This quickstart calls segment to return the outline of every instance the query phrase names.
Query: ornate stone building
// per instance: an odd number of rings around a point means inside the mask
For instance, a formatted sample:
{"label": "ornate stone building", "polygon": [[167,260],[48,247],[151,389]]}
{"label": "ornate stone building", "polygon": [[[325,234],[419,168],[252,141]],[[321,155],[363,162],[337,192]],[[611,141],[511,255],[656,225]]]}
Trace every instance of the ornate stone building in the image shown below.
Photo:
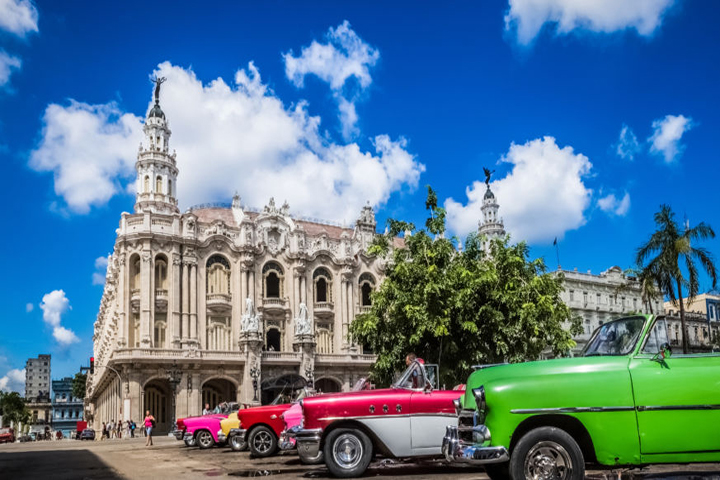
{"label": "ornate stone building", "polygon": [[255,405],[281,385],[300,376],[313,380],[316,388],[323,391],[344,391],[368,371],[375,358],[348,340],[348,328],[357,313],[370,308],[370,292],[379,284],[381,272],[380,260],[365,253],[377,230],[373,210],[369,205],[363,208],[354,226],[346,227],[290,216],[288,203],[278,207],[272,198],[261,211],[244,207],[236,194],[231,204],[198,206],[179,213],[175,180],[179,174],[175,152],[169,149],[171,130],[158,101],[159,87],[144,126],[145,139],[137,154],[137,194],[134,213],[122,213],[113,253],[109,257],[105,287],[95,327],[94,341],[95,373],[88,378],[87,418],[97,430],[103,420],[132,419],[139,423],[148,409],[157,417],[159,431],[170,429],[175,416],[199,415],[203,404],[229,401]]}

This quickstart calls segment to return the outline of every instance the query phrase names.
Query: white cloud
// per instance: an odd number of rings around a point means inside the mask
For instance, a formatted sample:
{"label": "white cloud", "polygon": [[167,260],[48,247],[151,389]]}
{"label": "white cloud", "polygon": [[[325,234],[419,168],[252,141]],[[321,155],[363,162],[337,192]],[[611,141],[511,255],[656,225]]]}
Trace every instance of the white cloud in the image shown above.
{"label": "white cloud", "polygon": [[29,313],[33,311],[34,309],[34,304],[32,303],[26,303],[26,313]]}
{"label": "white cloud", "polygon": [[[490,183],[500,208],[499,214],[504,220],[506,229],[516,241],[541,242],[551,241],[555,237],[562,237],[566,231],[578,228],[586,223],[585,210],[589,205],[592,192],[583,181],[593,167],[586,156],[575,152],[571,146],[560,148],[553,137],[546,136],[542,139],[535,139],[522,145],[512,144],[508,152],[500,161],[513,165],[511,172],[503,178]],[[448,215],[448,225],[453,232],[464,235],[477,229],[477,224],[481,217],[482,200],[486,189],[483,182],[476,181],[466,189],[467,201],[464,205],[450,198],[445,203]]]}
{"label": "white cloud", "polygon": [[509,0],[509,9],[505,17],[506,30],[515,34],[518,44],[529,45],[536,38],[546,23],[553,24],[556,34],[568,34],[576,30],[582,30],[600,33],[610,33],[633,29],[641,36],[651,36],[661,24],[664,15],[676,0]]}
{"label": "white cloud", "polygon": [[38,32],[38,11],[30,0],[0,0],[0,29],[5,30],[18,36],[22,37],[31,32]]}
{"label": "white cloud", "polygon": [[9,392],[18,392],[21,396],[25,396],[25,390],[26,370],[23,368],[22,370],[18,369],[11,369],[2,377],[0,377],[0,391],[8,393]]}
{"label": "white cloud", "polygon": [[69,345],[73,343],[79,342],[79,339],[72,330],[67,329],[61,326],[53,328],[53,336],[59,344],[65,346]]}
{"label": "white cloud", "polygon": [[105,283],[107,266],[108,264],[108,258],[103,256],[96,258],[95,263],[95,271],[92,276],[92,285],[104,285]]}
{"label": "white cloud", "polygon": [[654,120],[652,124],[653,133],[648,139],[651,145],[650,150],[651,153],[663,156],[666,163],[671,163],[675,160],[680,158],[686,146],[680,143],[683,134],[695,126],[691,118],[680,115],[668,115],[663,118]]}
{"label": "white cloud", "polygon": [[21,61],[19,58],[12,56],[1,50],[0,51],[0,88],[4,87],[9,83],[11,74],[12,74],[13,70],[18,70],[21,66]]}
{"label": "white cloud", "polygon": [[103,205],[114,195],[125,188],[120,183],[134,175],[135,152],[142,138],[139,117],[121,111],[114,102],[102,105],[90,105],[72,100],[68,106],[52,104],[47,107],[43,119],[42,138],[38,147],[31,153],[29,166],[37,171],[51,171],[54,175],[55,193],[63,198],[69,210],[75,213],[88,213],[91,206]]}
{"label": "white cloud", "polygon": [[[369,71],[379,60],[379,51],[368,44],[359,37],[346,20],[336,28],[330,28],[326,35],[327,43],[312,42],[310,46],[303,47],[299,56],[295,57],[291,51],[283,55],[287,78],[300,88],[304,86],[305,75],[314,75],[328,83],[338,101],[339,115],[342,126],[343,138],[350,139],[359,133],[356,126],[357,118],[355,103],[359,98],[359,94],[373,82]],[[356,80],[354,84],[348,83],[352,79]]]}
{"label": "white cloud", "polygon": [[641,151],[641,147],[632,129],[624,124],[621,130],[616,148],[617,155],[624,159],[634,160],[635,155]]}
{"label": "white cloud", "polygon": [[624,216],[628,213],[630,206],[630,196],[628,192],[626,192],[622,199],[618,199],[614,194],[610,194],[598,200],[598,205],[600,209],[609,214],[615,216]]}
{"label": "white cloud", "polygon": [[[172,129],[171,148],[176,148],[179,173],[177,190],[181,208],[198,203],[229,200],[235,191],[239,191],[245,204],[261,207],[271,196],[288,201],[297,214],[353,222],[367,200],[375,207],[384,204],[393,192],[406,188],[414,189],[424,168],[407,150],[405,139],[392,139],[386,135],[374,136],[372,151],[363,151],[357,143],[340,144],[331,142],[319,131],[320,117],[309,116],[304,101],[289,108],[263,84],[259,73],[253,64],[237,72],[234,85],[228,85],[221,77],[204,85],[192,71],[165,62],[153,73],[168,79],[162,86],[161,104]],[[93,106],[72,102],[67,108],[51,104],[45,114],[46,123],[39,148],[32,153],[31,162],[39,170],[54,170],[56,177],[55,189],[75,212],[84,213],[93,205],[101,205],[120,190],[118,184],[134,176],[134,158],[141,130],[139,117],[119,112],[116,106],[106,105]]]}
{"label": "white cloud", "polygon": [[71,307],[68,299],[63,290],[56,290],[44,295],[40,307],[43,311],[43,319],[49,326],[53,328],[53,337],[63,346],[79,341],[78,337],[70,330],[61,326],[62,317]]}

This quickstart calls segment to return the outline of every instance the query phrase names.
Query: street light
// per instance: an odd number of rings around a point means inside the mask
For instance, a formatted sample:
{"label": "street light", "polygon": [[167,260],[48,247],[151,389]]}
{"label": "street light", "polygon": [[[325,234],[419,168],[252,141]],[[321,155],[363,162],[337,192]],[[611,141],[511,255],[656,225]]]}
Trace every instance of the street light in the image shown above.
{"label": "street light", "polygon": [[307,379],[309,389],[313,389],[314,387],[314,373],[313,369],[309,366],[307,366],[305,370],[305,375]]}
{"label": "street light", "polygon": [[254,392],[254,396],[253,401],[256,402],[258,401],[257,395],[258,389],[258,380],[260,376],[260,372],[256,362],[255,366],[252,367],[250,371],[250,376],[251,376],[253,380],[252,381]]}
{"label": "street light", "polygon": [[175,428],[176,416],[176,397],[177,387],[181,380],[183,371],[177,367],[177,361],[174,361],[171,368],[166,370],[167,377],[172,390],[172,427]]}

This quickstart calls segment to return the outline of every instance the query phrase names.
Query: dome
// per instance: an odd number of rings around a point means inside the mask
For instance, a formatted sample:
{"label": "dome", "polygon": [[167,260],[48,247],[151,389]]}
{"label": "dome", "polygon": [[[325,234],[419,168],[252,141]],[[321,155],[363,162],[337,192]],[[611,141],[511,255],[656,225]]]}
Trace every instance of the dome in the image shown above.
{"label": "dome", "polygon": [[156,103],[149,113],[147,118],[155,117],[165,119],[165,115],[158,103]]}
{"label": "dome", "polygon": [[488,186],[486,191],[484,195],[484,199],[494,199],[495,197],[493,193]]}

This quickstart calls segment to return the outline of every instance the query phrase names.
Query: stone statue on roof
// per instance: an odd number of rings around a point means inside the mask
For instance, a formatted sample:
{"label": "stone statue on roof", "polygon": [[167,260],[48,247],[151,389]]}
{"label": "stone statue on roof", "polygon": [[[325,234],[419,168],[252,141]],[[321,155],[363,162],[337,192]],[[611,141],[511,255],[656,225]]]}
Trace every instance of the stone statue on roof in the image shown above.
{"label": "stone statue on roof", "polygon": [[483,170],[486,178],[485,181],[486,184],[489,188],[489,184],[491,176],[495,171],[495,170],[490,171],[488,168],[483,167]]}
{"label": "stone statue on roof", "polygon": [[154,94],[155,104],[159,104],[160,91],[160,87],[162,83],[163,83],[167,80],[166,77],[155,77],[155,78],[151,80],[156,84]]}
{"label": "stone statue on roof", "polygon": [[312,320],[309,316],[307,307],[305,303],[302,301],[299,305],[299,311],[298,315],[295,320],[295,332],[296,336],[311,335],[313,329]]}

